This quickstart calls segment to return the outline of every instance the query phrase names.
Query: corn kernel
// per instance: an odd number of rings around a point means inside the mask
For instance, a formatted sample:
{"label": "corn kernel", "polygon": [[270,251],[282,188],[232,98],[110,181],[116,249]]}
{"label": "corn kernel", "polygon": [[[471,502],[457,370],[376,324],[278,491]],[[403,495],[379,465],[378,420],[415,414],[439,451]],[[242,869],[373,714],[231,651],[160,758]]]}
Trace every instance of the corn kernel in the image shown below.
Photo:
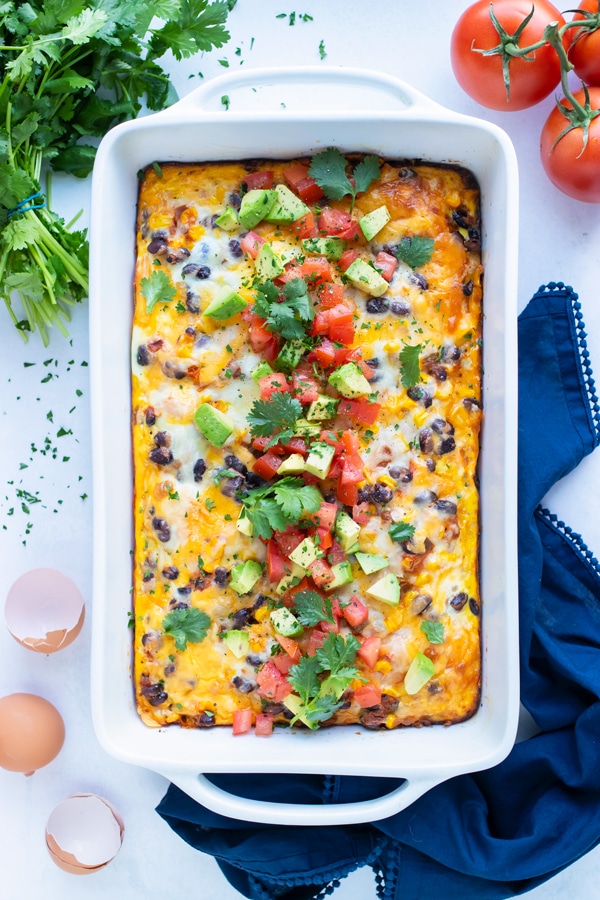
{"label": "corn kernel", "polygon": [[173,216],[160,213],[154,213],[149,216],[148,223],[150,229],[154,230],[164,228],[169,228],[173,226]]}
{"label": "corn kernel", "polygon": [[184,247],[188,242],[186,235],[182,235],[177,237],[170,239],[169,243],[170,247],[175,249]]}
{"label": "corn kernel", "polygon": [[205,232],[205,228],[200,225],[193,225],[188,230],[188,235],[194,242],[199,240],[203,236]]}
{"label": "corn kernel", "polygon": [[385,343],[383,349],[387,352],[398,352],[401,348],[401,343],[398,341],[390,341]]}
{"label": "corn kernel", "polygon": [[425,408],[424,409],[415,411],[414,416],[414,422],[417,427],[421,427],[425,422],[429,416],[429,410]]}
{"label": "corn kernel", "polygon": [[249,643],[249,648],[254,652],[259,652],[263,649],[261,641],[255,638],[250,638]]}
{"label": "corn kernel", "polygon": [[385,723],[385,727],[391,730],[394,726],[396,721],[395,715],[391,714],[386,717]]}
{"label": "corn kernel", "polygon": [[397,630],[402,624],[403,613],[402,609],[398,608],[385,617],[384,622],[386,628],[388,632],[392,632]]}
{"label": "corn kernel", "polygon": [[254,611],[254,616],[258,622],[262,622],[266,617],[270,613],[266,605],[261,607]]}
{"label": "corn kernel", "polygon": [[386,660],[380,660],[374,665],[374,670],[382,674],[388,674],[392,670],[392,666],[390,662]]}
{"label": "corn kernel", "polygon": [[396,481],[389,476],[384,474],[379,477],[379,482],[384,484],[392,488],[396,488]]}
{"label": "corn kernel", "polygon": [[184,209],[179,217],[180,222],[185,225],[195,223],[197,219],[197,215],[196,210],[192,207],[188,207]]}
{"label": "corn kernel", "polygon": [[431,579],[430,574],[421,572],[415,579],[415,585],[418,587],[422,587],[425,585],[430,583]]}

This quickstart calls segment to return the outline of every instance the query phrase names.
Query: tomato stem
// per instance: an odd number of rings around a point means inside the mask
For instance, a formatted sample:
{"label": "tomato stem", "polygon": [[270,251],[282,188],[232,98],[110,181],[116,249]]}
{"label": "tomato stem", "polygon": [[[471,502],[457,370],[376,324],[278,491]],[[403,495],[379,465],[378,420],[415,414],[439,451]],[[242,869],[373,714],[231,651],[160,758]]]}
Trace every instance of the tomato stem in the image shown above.
{"label": "tomato stem", "polygon": [[583,144],[580,156],[586,149],[589,137],[589,130],[590,124],[596,117],[600,116],[600,109],[592,109],[587,85],[583,84],[585,103],[581,104],[575,97],[569,87],[567,74],[573,67],[568,58],[567,53],[562,43],[562,33],[563,29],[559,29],[555,23],[547,26],[544,33],[544,37],[549,45],[554,48],[560,60],[561,76],[561,86],[565,99],[571,104],[570,108],[562,102],[557,100],[558,107],[569,123],[557,137],[553,144],[553,148],[564,135],[577,128],[581,128],[583,133]]}

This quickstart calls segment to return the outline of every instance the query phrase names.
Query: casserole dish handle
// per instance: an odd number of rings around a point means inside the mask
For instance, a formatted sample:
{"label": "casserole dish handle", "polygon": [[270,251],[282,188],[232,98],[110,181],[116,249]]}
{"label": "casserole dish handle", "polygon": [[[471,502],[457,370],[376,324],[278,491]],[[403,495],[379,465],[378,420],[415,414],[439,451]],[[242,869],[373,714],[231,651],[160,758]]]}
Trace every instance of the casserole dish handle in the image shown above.
{"label": "casserole dish handle", "polygon": [[427,777],[410,777],[399,787],[387,794],[372,800],[340,804],[313,805],[250,800],[230,793],[216,786],[202,774],[193,774],[180,770],[167,772],[162,769],[161,774],[199,803],[216,813],[238,820],[269,824],[315,826],[356,824],[381,820],[402,811],[443,779]]}
{"label": "casserole dish handle", "polygon": [[356,112],[380,110],[400,112],[412,109],[435,111],[436,119],[450,112],[407,83],[379,72],[354,68],[305,66],[301,67],[282,67],[250,69],[213,78],[181,99],[172,106],[155,115],[162,117],[179,116],[183,110],[187,113],[215,111],[225,114],[230,107],[236,112],[273,111],[284,116],[286,111],[315,110],[331,111],[346,108]]}

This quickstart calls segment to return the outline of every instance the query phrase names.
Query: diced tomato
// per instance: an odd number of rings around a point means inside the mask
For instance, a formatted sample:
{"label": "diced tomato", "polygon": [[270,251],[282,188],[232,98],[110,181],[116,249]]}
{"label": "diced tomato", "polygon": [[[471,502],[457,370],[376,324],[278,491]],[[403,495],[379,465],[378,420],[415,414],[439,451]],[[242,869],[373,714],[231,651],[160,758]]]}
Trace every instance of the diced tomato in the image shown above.
{"label": "diced tomato", "polygon": [[321,647],[326,637],[326,633],[315,627],[310,636],[307,645],[306,651],[308,656],[315,656],[317,648]]}
{"label": "diced tomato", "polygon": [[342,438],[345,448],[347,454],[351,455],[360,453],[360,444],[358,435],[352,431],[345,431],[342,436]]}
{"label": "diced tomato", "polygon": [[266,241],[254,231],[250,231],[242,237],[240,241],[241,249],[255,259],[258,255],[260,248]]}
{"label": "diced tomato", "polygon": [[332,543],[332,537],[331,532],[329,529],[318,527],[316,532],[318,539],[318,545],[320,550],[324,551],[330,548]]}
{"label": "diced tomato", "polygon": [[330,531],[333,529],[338,508],[336,503],[329,503],[323,502],[318,510],[314,515],[314,519],[319,529],[324,529]]}
{"label": "diced tomato", "polygon": [[290,588],[286,593],[286,598],[289,598],[291,605],[293,605],[293,601],[296,594],[303,591],[307,590],[314,589],[308,577],[304,576],[300,582],[295,586]]}
{"label": "diced tomato", "polygon": [[323,620],[318,623],[318,627],[325,633],[339,633],[340,629],[339,623],[335,619],[333,623],[326,620]]}
{"label": "diced tomato", "polygon": [[337,564],[346,560],[346,554],[337,541],[333,540],[331,549],[327,555],[327,558],[331,565]]}
{"label": "diced tomato", "polygon": [[300,182],[297,187],[297,192],[299,196],[305,203],[310,204],[314,203],[320,199],[323,195],[323,191],[310,176]]}
{"label": "diced tomato", "polygon": [[381,701],[381,690],[375,684],[368,684],[356,689],[354,692],[354,698],[358,705],[363,708],[368,708],[379,705]]}
{"label": "diced tomato", "polygon": [[342,471],[340,479],[341,486],[345,486],[351,484],[356,484],[360,482],[364,479],[363,466],[358,466],[353,458],[345,457],[342,463]]}
{"label": "diced tomato", "polygon": [[[267,445],[271,439],[270,437],[257,437],[253,439],[252,444],[253,449],[260,451],[264,453],[266,451]],[[285,453],[285,448],[279,444],[275,444],[269,448],[270,452],[278,456],[283,456]]]}
{"label": "diced tomato", "polygon": [[309,167],[301,163],[293,163],[293,164],[284,168],[283,175],[288,184],[292,190],[296,191],[299,183],[309,177],[308,172]]}
{"label": "diced tomato", "polygon": [[331,310],[317,311],[311,327],[311,336],[325,335],[329,333],[330,321],[330,316]]}
{"label": "diced tomato", "polygon": [[346,249],[338,261],[338,266],[342,272],[345,272],[354,261],[358,258],[359,254],[358,250],[354,249]]}
{"label": "diced tomato", "polygon": [[341,611],[343,616],[352,628],[356,628],[365,623],[368,619],[368,608],[358,597],[352,596],[345,606],[342,607]]}
{"label": "diced tomato", "polygon": [[309,212],[289,225],[290,226],[292,233],[300,239],[305,239],[318,236],[318,230],[315,221],[313,212]]}
{"label": "diced tomato", "polygon": [[332,341],[343,344],[348,345],[353,344],[355,335],[353,322],[342,324],[331,322],[329,330],[329,335]]}
{"label": "diced tomato", "polygon": [[252,350],[257,353],[261,353],[274,339],[273,333],[269,331],[262,325],[255,322],[250,327],[249,337]]}
{"label": "diced tomato", "polygon": [[353,520],[358,524],[362,526],[369,523],[370,517],[368,513],[369,505],[367,502],[357,504],[357,505],[353,507],[352,516]]}
{"label": "diced tomato", "polygon": [[317,559],[310,564],[308,568],[311,577],[317,586],[325,588],[330,584],[334,576],[328,563],[322,559]]}
{"label": "diced tomato", "polygon": [[358,651],[358,655],[364,660],[369,668],[373,669],[377,661],[381,647],[381,638],[374,636],[364,638],[361,642],[361,646]]}
{"label": "diced tomato", "polygon": [[344,484],[338,481],[337,490],[337,498],[342,504],[350,506],[356,505],[358,498],[358,490],[355,484],[348,483]]}
{"label": "diced tomato", "polygon": [[328,475],[329,478],[337,478],[341,475],[342,467],[339,456],[336,460],[335,458],[329,470]]}
{"label": "diced tomato", "polygon": [[287,676],[292,666],[295,664],[289,655],[284,653],[273,656],[271,659],[276,668],[282,675]]}
{"label": "diced tomato", "polygon": [[273,336],[271,342],[264,346],[262,350],[262,354],[265,361],[273,364],[278,355],[280,350],[280,342],[278,338]]}
{"label": "diced tomato", "polygon": [[311,473],[305,471],[300,474],[306,485],[317,485],[320,481],[319,477]]}
{"label": "diced tomato", "polygon": [[374,262],[375,267],[381,271],[381,275],[386,281],[390,282],[398,265],[398,259],[385,251],[381,251],[376,256]]}
{"label": "diced tomato", "polygon": [[327,282],[322,285],[318,291],[318,295],[321,308],[324,310],[332,308],[343,302],[344,298],[344,286],[340,284],[331,282]]}
{"label": "diced tomato", "polygon": [[282,462],[281,458],[271,452],[267,451],[264,455],[256,460],[253,465],[253,471],[265,480],[269,480],[274,477]]}
{"label": "diced tomato", "polygon": [[335,448],[335,454],[336,456],[344,452],[344,445],[336,433],[329,430],[322,430],[320,436],[320,441],[327,443]]}
{"label": "diced tomato", "polygon": [[297,398],[301,404],[308,404],[318,399],[318,384],[315,379],[306,375],[295,372],[292,378],[292,390],[293,396]]}
{"label": "diced tomato", "polygon": [[290,555],[302,541],[305,537],[303,532],[293,529],[286,530],[288,531],[275,533],[274,540],[284,556],[289,557]]}
{"label": "diced tomato", "polygon": [[271,373],[258,379],[258,384],[260,388],[260,393],[261,399],[269,399],[276,392],[286,393],[290,391],[290,386],[287,381],[285,376],[281,373]]}
{"label": "diced tomato", "polygon": [[233,716],[233,726],[232,731],[233,735],[237,735],[246,733],[250,731],[252,723],[252,709],[248,708],[249,709],[239,709],[234,711]]}
{"label": "diced tomato", "polygon": [[280,275],[273,279],[274,283],[278,285],[282,285],[297,278],[302,279],[303,275],[301,266],[292,262],[286,266],[285,271]]}
{"label": "diced tomato", "polygon": [[322,257],[314,257],[305,261],[300,267],[302,273],[302,277],[308,282],[309,286],[314,287],[325,282],[330,282],[332,279],[332,273],[330,264],[328,260]]}
{"label": "diced tomato", "polygon": [[353,322],[354,310],[349,306],[342,303],[337,305],[329,310],[330,322],[333,324],[347,324]]}
{"label": "diced tomato", "polygon": [[335,359],[336,349],[333,343],[325,337],[319,346],[309,353],[307,359],[316,361],[325,368],[333,365]]}
{"label": "diced tomato", "polygon": [[362,359],[362,351],[360,347],[352,348],[345,347],[341,348],[337,347],[335,353],[335,365],[339,366],[349,361],[355,361],[358,365]]}
{"label": "diced tomato", "polygon": [[339,236],[341,232],[348,230],[353,224],[353,220],[350,214],[344,211],[325,206],[319,215],[318,226],[320,234]]}
{"label": "diced tomato", "polygon": [[358,221],[354,220],[349,226],[349,227],[338,233],[336,236],[344,240],[348,241],[355,240],[360,234],[360,229]]}
{"label": "diced tomato", "polygon": [[284,577],[286,568],[286,560],[273,539],[267,540],[267,573],[270,582],[278,582]]}
{"label": "diced tomato", "polygon": [[271,660],[267,660],[259,671],[256,676],[256,680],[259,686],[257,693],[266,699],[278,701],[282,700],[291,693],[291,687],[283,675],[278,670]]}
{"label": "diced tomato", "polygon": [[271,736],[273,729],[273,716],[269,714],[257,714],[255,724],[255,736]]}
{"label": "diced tomato", "polygon": [[362,399],[353,401],[347,400],[341,400],[338,409],[338,413],[349,416],[361,424],[372,425],[376,420],[381,408],[381,404],[377,403],[371,403]]}
{"label": "diced tomato", "polygon": [[299,453],[303,455],[308,455],[308,450],[304,438],[293,436],[283,444],[284,450],[294,453]]}
{"label": "diced tomato", "polygon": [[298,643],[291,638],[281,635],[277,635],[277,640],[280,645],[288,656],[289,656],[295,664],[300,660],[301,652]]}
{"label": "diced tomato", "polygon": [[247,185],[248,190],[259,189],[269,189],[272,187],[274,180],[274,172],[271,170],[262,171],[253,173],[249,173],[243,178],[243,182]]}

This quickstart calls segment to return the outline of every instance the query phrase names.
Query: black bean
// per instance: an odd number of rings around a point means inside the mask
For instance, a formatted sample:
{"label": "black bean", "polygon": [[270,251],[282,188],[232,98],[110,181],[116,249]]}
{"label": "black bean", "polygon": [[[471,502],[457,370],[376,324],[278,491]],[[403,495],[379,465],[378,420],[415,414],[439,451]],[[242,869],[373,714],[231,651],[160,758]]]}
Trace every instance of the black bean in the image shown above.
{"label": "black bean", "polygon": [[373,489],[371,485],[366,485],[358,489],[358,495],[357,497],[358,503],[369,502],[373,499]]}
{"label": "black bean", "polygon": [[197,263],[187,263],[182,269],[182,275],[185,276],[189,275],[192,276],[196,275],[200,267]]}
{"label": "black bean", "polygon": [[480,250],[481,246],[481,239],[480,234],[478,229],[474,227],[468,227],[468,239],[464,243],[466,249],[470,251],[476,251]]}
{"label": "black bean", "polygon": [[331,492],[324,492],[323,494],[323,498],[325,502],[330,503],[335,503],[337,500],[336,494],[335,494]]}
{"label": "black bean", "polygon": [[158,706],[168,700],[168,694],[165,692],[162,684],[158,682],[156,683],[143,686],[140,691],[141,695],[145,697],[152,706]]}
{"label": "black bean", "polygon": [[396,480],[404,483],[408,483],[412,481],[413,475],[411,471],[407,468],[402,466],[397,465],[393,465],[388,468],[388,472],[390,476]]}
{"label": "black bean", "polygon": [[450,515],[455,515],[457,512],[457,504],[452,501],[441,499],[443,500],[439,500],[434,504],[436,509],[440,512]]}
{"label": "black bean", "polygon": [[378,482],[373,486],[372,493],[372,498],[374,502],[382,504],[388,503],[392,500],[393,494],[392,490],[387,486],[379,482]]}
{"label": "black bean", "polygon": [[152,580],[155,577],[153,572],[152,571],[146,570],[143,575],[143,580],[144,582],[148,582]]}
{"label": "black bean", "polygon": [[242,693],[245,694],[252,692],[257,689],[257,684],[241,677],[242,676],[237,675],[233,677],[232,682],[233,686]]}
{"label": "black bean", "polygon": [[250,487],[254,488],[263,486],[266,482],[257,473],[249,471],[246,476],[246,484]]}
{"label": "black bean", "polygon": [[434,460],[431,458],[426,458],[425,461],[425,465],[428,471],[430,472],[434,472],[436,468],[436,464]]}
{"label": "black bean", "polygon": [[144,647],[150,650],[159,650],[162,646],[163,641],[161,633],[156,631],[150,631],[142,635],[141,642]]}
{"label": "black bean", "polygon": [[169,237],[169,231],[165,229],[157,229],[152,232],[151,237],[154,240],[161,240],[166,241]]}
{"label": "black bean", "polygon": [[245,476],[248,470],[244,463],[240,460],[233,454],[229,454],[225,456],[224,460],[226,467],[232,469],[237,472]]}
{"label": "black bean", "polygon": [[443,455],[453,451],[456,447],[456,443],[454,437],[448,436],[442,440],[436,450],[437,455]]}
{"label": "black bean", "polygon": [[432,596],[426,593],[421,593],[412,600],[411,607],[411,612],[415,615],[420,615],[431,606],[433,600]]}
{"label": "black bean", "polygon": [[231,498],[235,498],[236,494],[242,487],[244,483],[244,478],[240,475],[232,478],[227,476],[220,482],[220,492],[225,496]]}
{"label": "black bean", "polygon": [[403,166],[403,167],[399,169],[398,175],[398,179],[405,182],[417,178],[417,174],[415,170],[407,166]]}
{"label": "black bean", "polygon": [[196,278],[204,280],[210,277],[211,273],[210,267],[205,265],[199,266],[196,274]]}
{"label": "black bean", "polygon": [[410,399],[416,402],[420,401],[425,408],[431,406],[432,402],[432,396],[430,391],[425,387],[421,385],[415,385],[408,388],[407,393]]}
{"label": "black bean", "polygon": [[144,345],[139,345],[137,352],[137,357],[136,355],[137,363],[141,366],[146,366],[150,364],[151,360],[151,355],[149,349]]}
{"label": "black bean", "polygon": [[433,438],[431,429],[425,426],[419,433],[419,444],[420,448],[423,453],[431,453],[433,450]]}
{"label": "black bean", "polygon": [[176,669],[175,665],[173,663],[169,663],[164,669],[164,673],[167,677],[168,676],[174,673]]}
{"label": "black bean", "polygon": [[437,417],[430,422],[430,426],[436,434],[441,434],[445,433],[446,427],[446,420],[441,417]]}
{"label": "black bean", "polygon": [[255,611],[262,607],[268,603],[268,599],[264,594],[259,594],[256,599],[253,605],[253,610]]}
{"label": "black bean", "polygon": [[408,277],[409,281],[417,285],[423,290],[427,290],[429,285],[425,277],[418,272],[412,271]]}
{"label": "black bean", "polygon": [[241,245],[239,241],[235,239],[231,239],[228,244],[231,255],[235,258],[241,258],[244,254]]}
{"label": "black bean", "polygon": [[200,304],[198,296],[189,289],[186,294],[186,307],[189,312],[197,315],[200,311]]}
{"label": "black bean", "polygon": [[153,407],[151,406],[146,408],[145,415],[145,423],[151,428],[156,422],[156,413]]}
{"label": "black bean", "polygon": [[232,628],[237,630],[242,629],[249,624],[252,624],[256,622],[253,611],[254,610],[250,607],[238,609],[232,616]]}
{"label": "black bean", "polygon": [[174,566],[167,566],[162,571],[162,576],[169,580],[174,580],[178,578],[179,574],[179,569]]}
{"label": "black bean", "polygon": [[464,398],[463,403],[466,409],[470,412],[477,409],[481,409],[481,405],[476,398]]}
{"label": "black bean", "polygon": [[183,379],[187,373],[187,369],[182,368],[170,360],[166,360],[161,367],[164,374],[169,378],[173,378],[179,380]]}
{"label": "black bean", "polygon": [[263,664],[264,660],[263,656],[256,654],[249,654],[246,658],[246,662],[251,666],[255,668]]}
{"label": "black bean", "polygon": [[219,214],[215,214],[206,217],[201,220],[201,224],[206,228],[215,228],[217,218],[219,218]]}
{"label": "black bean", "polygon": [[195,463],[193,468],[194,482],[201,482],[207,468],[206,463],[203,459],[198,459]]}
{"label": "black bean", "polygon": [[159,431],[154,436],[154,442],[157,447],[170,447],[171,443],[171,436],[168,432],[164,431]]}
{"label": "black bean", "polygon": [[449,344],[442,347],[441,356],[441,360],[445,362],[455,362],[459,360],[461,355],[460,348],[454,344]]}
{"label": "black bean", "polygon": [[213,713],[207,711],[203,711],[197,718],[196,721],[197,727],[211,727],[215,725],[215,718]]}
{"label": "black bean", "polygon": [[443,365],[436,363],[430,363],[426,368],[429,374],[430,374],[434,377],[436,381],[442,382],[447,379],[447,371]]}
{"label": "black bean", "polygon": [[215,568],[213,575],[214,582],[219,586],[224,586],[229,580],[230,576],[230,572],[224,567],[219,566]]}
{"label": "black bean", "polygon": [[380,364],[380,360],[376,357],[364,361],[372,368],[375,369],[379,368]]}
{"label": "black bean", "polygon": [[148,244],[147,249],[150,254],[158,256],[164,255],[168,252],[168,247],[166,241],[159,239],[154,239]]}
{"label": "black bean", "polygon": [[385,297],[370,297],[366,303],[366,311],[372,314],[380,314],[386,312],[389,307],[389,300]]}
{"label": "black bean", "polygon": [[462,215],[457,211],[452,211],[452,218],[458,227],[466,229],[468,228],[468,224],[466,220],[463,215]]}
{"label": "black bean", "polygon": [[200,349],[204,347],[212,341],[211,336],[205,333],[200,333],[197,337],[194,344],[195,349]]}
{"label": "black bean", "polygon": [[464,296],[468,297],[472,295],[474,287],[473,281],[469,280],[464,284],[462,289]]}
{"label": "black bean", "polygon": [[241,206],[241,199],[240,195],[236,192],[229,193],[228,201],[228,205],[229,205],[236,210],[239,210]]}
{"label": "black bean", "polygon": [[149,453],[149,459],[157,465],[162,466],[170,464],[173,460],[173,454],[171,450],[165,447],[154,447]]}
{"label": "black bean", "polygon": [[433,491],[428,489],[424,489],[415,495],[413,502],[416,505],[428,505],[437,501],[437,494]]}
{"label": "black bean", "polygon": [[184,332],[187,335],[191,336],[195,336],[196,334],[196,329],[192,326],[187,326]]}
{"label": "black bean", "polygon": [[189,583],[188,585],[187,585],[177,588],[177,593],[181,596],[188,596],[192,593],[192,587]]}
{"label": "black bean", "polygon": [[390,309],[393,314],[402,318],[409,316],[411,312],[411,308],[409,303],[404,300],[393,300],[390,305]]}
{"label": "black bean", "polygon": [[464,592],[460,592],[452,597],[449,602],[453,609],[457,611],[461,611],[466,604],[468,599],[468,595]]}
{"label": "black bean", "polygon": [[437,680],[433,680],[428,683],[427,687],[427,691],[431,694],[437,694],[443,691],[441,684]]}
{"label": "black bean", "polygon": [[171,535],[171,531],[170,527],[164,518],[154,516],[152,520],[152,525],[157,535],[158,539],[162,542],[169,542]]}
{"label": "black bean", "polygon": [[189,258],[191,252],[186,248],[177,248],[170,250],[166,258],[166,261],[171,264],[175,264],[181,262],[185,259]]}
{"label": "black bean", "polygon": [[479,604],[477,602],[474,598],[469,598],[469,607],[471,611],[474,616],[479,616],[480,610]]}

